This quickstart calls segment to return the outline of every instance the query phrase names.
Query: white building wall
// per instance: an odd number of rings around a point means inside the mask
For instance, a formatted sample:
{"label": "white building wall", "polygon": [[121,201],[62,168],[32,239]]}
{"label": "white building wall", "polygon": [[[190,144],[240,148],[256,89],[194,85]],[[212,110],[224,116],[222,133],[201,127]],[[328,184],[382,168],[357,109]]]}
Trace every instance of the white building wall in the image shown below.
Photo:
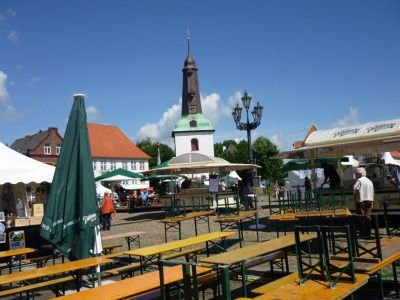
{"label": "white building wall", "polygon": [[214,156],[214,147],[213,132],[211,131],[209,132],[187,132],[181,133],[179,132],[175,133],[175,139],[174,137],[175,147],[175,155],[178,156],[185,153],[192,152],[191,147],[191,140],[196,137],[198,140],[199,149],[198,152],[207,155]]}
{"label": "white building wall", "polygon": [[[105,172],[112,171],[112,162],[115,162],[115,169],[124,168],[124,163],[122,162],[127,162],[126,166],[127,166],[126,170],[131,171],[137,173],[141,173],[141,172],[149,169],[149,164],[147,160],[131,159],[112,159],[114,160],[107,158],[103,159],[99,158],[93,158],[93,164],[94,176],[96,177],[101,175],[105,173]],[[102,169],[102,162],[106,163],[105,164],[105,169]]]}

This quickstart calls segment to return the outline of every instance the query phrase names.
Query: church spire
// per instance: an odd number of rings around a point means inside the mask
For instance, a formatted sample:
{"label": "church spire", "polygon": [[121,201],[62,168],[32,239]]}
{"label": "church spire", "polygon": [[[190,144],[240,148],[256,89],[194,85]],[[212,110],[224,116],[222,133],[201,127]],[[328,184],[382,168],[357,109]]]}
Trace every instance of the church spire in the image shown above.
{"label": "church spire", "polygon": [[187,29],[188,53],[184,63],[184,67],[182,70],[183,74],[182,97],[182,117],[191,114],[202,113],[201,103],[200,96],[200,91],[198,81],[197,69],[195,61],[191,55],[190,48],[191,32],[189,26]]}

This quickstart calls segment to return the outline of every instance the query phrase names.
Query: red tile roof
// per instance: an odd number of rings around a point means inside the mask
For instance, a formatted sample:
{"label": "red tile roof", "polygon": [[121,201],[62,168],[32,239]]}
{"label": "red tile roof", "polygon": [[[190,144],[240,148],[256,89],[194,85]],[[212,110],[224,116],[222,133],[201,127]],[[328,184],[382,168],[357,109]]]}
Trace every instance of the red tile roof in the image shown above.
{"label": "red tile roof", "polygon": [[93,124],[88,124],[88,128],[90,143],[92,157],[105,158],[131,158],[148,159],[151,157],[137,147],[118,127],[113,125]]}

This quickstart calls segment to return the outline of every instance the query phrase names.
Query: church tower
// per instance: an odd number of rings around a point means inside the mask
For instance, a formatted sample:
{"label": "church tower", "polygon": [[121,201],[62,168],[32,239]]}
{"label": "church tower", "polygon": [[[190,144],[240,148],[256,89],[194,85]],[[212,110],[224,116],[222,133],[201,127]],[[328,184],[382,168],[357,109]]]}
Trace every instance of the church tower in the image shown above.
{"label": "church tower", "polygon": [[188,54],[184,62],[182,91],[182,105],[181,118],[178,120],[172,133],[172,137],[174,138],[175,150],[175,155],[178,156],[184,153],[193,152],[214,156],[214,143],[213,136],[214,130],[209,120],[203,116],[202,111],[197,69],[196,63],[190,52],[190,36],[188,36]]}

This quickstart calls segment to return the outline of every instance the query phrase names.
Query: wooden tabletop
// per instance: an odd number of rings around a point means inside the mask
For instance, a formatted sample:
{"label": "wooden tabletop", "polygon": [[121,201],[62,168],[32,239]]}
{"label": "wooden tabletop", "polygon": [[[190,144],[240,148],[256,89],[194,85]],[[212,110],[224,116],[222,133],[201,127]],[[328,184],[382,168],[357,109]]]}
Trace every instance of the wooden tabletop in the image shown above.
{"label": "wooden tabletop", "polygon": [[[90,299],[103,300],[123,299],[150,291],[160,287],[159,271],[154,271],[126,279],[110,284],[94,288],[69,295],[55,298],[56,299],[74,299],[81,300]],[[181,264],[173,267],[164,267],[164,283],[167,285],[183,279],[183,277]],[[209,268],[196,267],[196,274],[199,275],[207,273],[212,270]]]}
{"label": "wooden tabletop", "polygon": [[[306,281],[303,285],[299,285],[299,279],[294,279],[288,283],[280,286],[275,289],[274,290],[260,296],[253,298],[255,300],[265,300],[269,299],[278,300],[307,300],[316,298],[320,300],[338,300],[346,298],[368,282],[369,276],[365,274],[356,274],[356,281],[354,284],[349,280],[342,280],[337,282],[334,289],[330,288],[325,281],[312,279]],[[248,298],[237,298],[243,300]]]}
{"label": "wooden tabletop", "polygon": [[36,251],[38,249],[30,248],[19,248],[21,249],[17,249],[2,251],[0,253],[0,258],[4,258],[14,256],[23,255],[31,253]]}
{"label": "wooden tabletop", "polygon": [[129,237],[142,235],[146,233],[142,231],[132,231],[130,232],[126,232],[110,235],[102,235],[102,240],[104,241],[114,239]]}
{"label": "wooden tabletop", "polygon": [[235,234],[235,232],[214,232],[205,234],[184,239],[169,242],[151,246],[141,248],[132,250],[125,252],[125,254],[130,255],[143,256],[141,257],[148,256],[152,256],[164,253],[173,250],[186,247],[205,242],[227,237]]}
{"label": "wooden tabletop", "polygon": [[22,272],[15,273],[2,275],[0,277],[0,285],[11,283],[19,281],[28,280],[53,275],[60,273],[72,271],[92,267],[99,265],[103,265],[107,263],[111,263],[113,261],[111,259],[102,257],[93,257],[90,258],[68,262],[65,263],[48,266],[41,268],[26,270]]}
{"label": "wooden tabletop", "polygon": [[[295,238],[294,234],[290,234],[282,237],[259,243],[236,249],[223,253],[200,259],[200,262],[215,264],[226,265],[230,265],[234,264],[253,258],[273,252],[284,249],[291,246],[295,245]],[[314,233],[310,233],[301,235],[301,241],[305,241],[314,239],[318,236]]]}

